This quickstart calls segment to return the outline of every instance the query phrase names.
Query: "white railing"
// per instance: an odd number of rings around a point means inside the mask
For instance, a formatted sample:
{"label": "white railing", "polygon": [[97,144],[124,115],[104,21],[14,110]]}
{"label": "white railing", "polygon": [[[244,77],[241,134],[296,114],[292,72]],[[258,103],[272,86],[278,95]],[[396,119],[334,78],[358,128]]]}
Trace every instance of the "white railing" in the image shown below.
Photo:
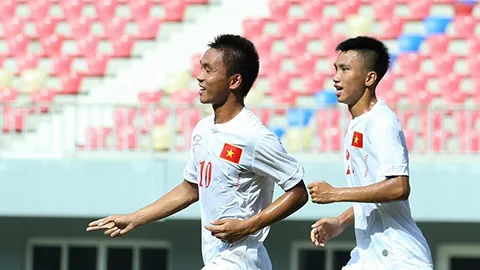
{"label": "white railing", "polygon": [[[135,153],[182,152],[188,151],[191,132],[197,121],[211,112],[211,107],[161,107],[155,106],[147,107],[112,105],[78,104],[53,104],[46,106],[0,105],[0,128],[1,126],[0,152],[20,153],[57,153],[61,154],[85,152],[90,153],[124,152]],[[407,142],[410,152],[419,154],[436,153],[461,154],[480,152],[480,128],[476,127],[480,116],[480,110],[470,110],[454,108],[440,109],[410,106],[395,109],[403,125]],[[344,107],[328,109],[311,109],[312,115],[306,126],[300,125],[288,127],[288,108],[275,107],[271,108],[251,109],[272,129],[283,126],[286,132],[281,137],[283,143],[289,151],[309,153],[342,153],[343,138],[350,116]]]}

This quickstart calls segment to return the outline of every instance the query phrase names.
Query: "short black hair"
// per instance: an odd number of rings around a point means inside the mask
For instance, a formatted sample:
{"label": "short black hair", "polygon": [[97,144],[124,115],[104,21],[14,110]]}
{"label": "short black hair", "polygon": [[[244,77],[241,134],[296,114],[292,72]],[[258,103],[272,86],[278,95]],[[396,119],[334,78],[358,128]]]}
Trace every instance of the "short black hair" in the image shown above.
{"label": "short black hair", "polygon": [[345,52],[350,50],[354,50],[359,52],[364,58],[365,62],[365,67],[371,70],[376,72],[378,77],[376,84],[382,79],[387,72],[390,65],[390,56],[389,51],[386,45],[382,42],[374,38],[366,36],[356,36],[358,37],[348,39],[344,41],[337,45],[336,50],[337,51]]}
{"label": "short black hair", "polygon": [[242,81],[241,88],[243,96],[246,96],[253,85],[258,76],[260,63],[258,53],[253,43],[249,40],[239,35],[227,34],[223,34],[215,37],[214,41],[209,43],[208,46],[221,52],[223,64],[225,65],[227,72],[227,76],[231,76],[238,73],[242,76]]}

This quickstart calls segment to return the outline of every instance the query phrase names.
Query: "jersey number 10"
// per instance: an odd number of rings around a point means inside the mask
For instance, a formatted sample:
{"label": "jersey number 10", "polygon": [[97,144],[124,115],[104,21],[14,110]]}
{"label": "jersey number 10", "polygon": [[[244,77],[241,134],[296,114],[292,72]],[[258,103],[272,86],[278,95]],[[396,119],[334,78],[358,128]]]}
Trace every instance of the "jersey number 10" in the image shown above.
{"label": "jersey number 10", "polygon": [[203,162],[200,162],[201,167],[200,168],[200,179],[199,186],[201,187],[205,186],[205,188],[208,188],[211,182],[212,172],[212,164],[213,163],[209,162],[205,165],[205,161],[201,161]]}

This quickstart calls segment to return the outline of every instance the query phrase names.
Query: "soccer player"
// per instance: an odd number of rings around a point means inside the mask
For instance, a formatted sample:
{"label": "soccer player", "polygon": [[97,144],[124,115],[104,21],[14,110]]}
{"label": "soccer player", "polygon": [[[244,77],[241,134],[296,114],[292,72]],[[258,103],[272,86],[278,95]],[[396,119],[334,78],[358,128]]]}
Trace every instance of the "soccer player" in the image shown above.
{"label": "soccer player", "polygon": [[354,223],[357,246],[351,251],[351,259],[343,269],[433,269],[430,249],[422,233],[412,218],[408,199],[410,191],[408,153],[402,128],[396,115],[382,100],[376,98],[375,89],[388,69],[390,60],[387,47],[380,41],[369,37],[360,36],[355,38],[348,39],[339,44],[336,49],[339,53],[334,65],[336,72],[333,79],[338,101],[347,105],[352,117],[345,138],[344,148],[345,172],[349,188],[336,188],[323,181],[312,183],[308,186],[312,201],[321,204],[340,202],[352,202],[353,206],[337,217],[320,219],[312,225],[311,240],[317,247],[324,247],[326,242],[343,232],[348,225]]}
{"label": "soccer player", "polygon": [[[308,193],[303,182],[304,170],[303,166],[287,153],[277,137],[264,126],[254,114],[245,107],[244,99],[256,79],[259,69],[259,57],[253,43],[239,35],[218,35],[201,58],[201,72],[197,78],[200,87],[199,98],[201,103],[213,105],[214,113],[198,122],[192,133],[190,156],[183,173],[184,181],[175,188],[153,203],[137,211],[127,215],[115,215],[91,222],[86,231],[105,229],[105,234],[113,237],[123,235],[139,226],[167,217],[200,200],[202,231],[202,254],[205,265],[203,270],[252,270],[256,269],[267,270],[272,268],[268,254],[263,244],[269,232],[270,225],[285,218],[299,209],[308,201]],[[272,203],[275,182],[286,192]]]}

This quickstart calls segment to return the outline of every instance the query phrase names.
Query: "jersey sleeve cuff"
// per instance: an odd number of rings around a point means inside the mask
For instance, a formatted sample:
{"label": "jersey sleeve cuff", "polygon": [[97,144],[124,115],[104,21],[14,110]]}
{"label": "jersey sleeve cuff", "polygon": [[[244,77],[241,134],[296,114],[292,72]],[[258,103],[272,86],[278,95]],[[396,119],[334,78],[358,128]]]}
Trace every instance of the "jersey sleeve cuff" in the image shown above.
{"label": "jersey sleeve cuff", "polygon": [[408,166],[405,162],[405,164],[381,165],[379,168],[379,175],[382,176],[390,176],[403,175],[407,176],[409,175],[409,171]]}
{"label": "jersey sleeve cuff", "polygon": [[282,181],[283,184],[279,186],[285,191],[288,190],[292,188],[298,184],[299,182],[303,180],[304,176],[304,167],[300,164],[299,163],[297,170],[291,177],[284,181]]}

